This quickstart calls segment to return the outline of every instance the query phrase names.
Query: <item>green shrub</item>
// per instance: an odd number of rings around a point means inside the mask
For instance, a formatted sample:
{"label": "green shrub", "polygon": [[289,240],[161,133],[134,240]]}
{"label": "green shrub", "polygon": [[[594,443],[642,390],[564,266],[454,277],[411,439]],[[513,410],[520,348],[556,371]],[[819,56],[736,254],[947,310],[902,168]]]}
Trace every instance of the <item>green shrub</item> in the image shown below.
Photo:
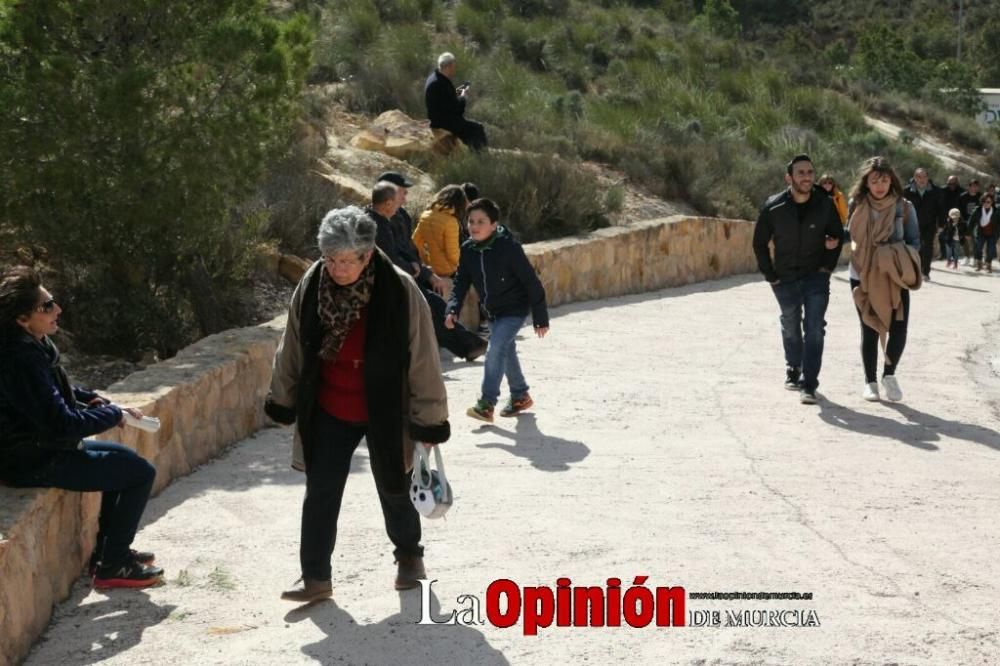
{"label": "green shrub", "polygon": [[165,356],[196,336],[220,330],[229,324],[225,302],[242,279],[252,239],[250,227],[232,212],[253,191],[268,162],[286,149],[292,122],[300,113],[300,89],[310,62],[311,35],[303,18],[279,22],[268,17],[264,2],[176,0],[170,6],[138,0],[34,0],[0,23],[0,53],[4,53],[4,85],[0,87],[0,164],[4,164],[0,225],[16,228],[22,238],[46,247],[52,264],[64,278],[63,291],[75,307],[66,311],[65,324],[99,349],[120,352],[155,347]]}
{"label": "green shrub", "polygon": [[449,183],[475,182],[484,196],[496,200],[502,211],[502,223],[510,228],[523,243],[567,236],[607,226],[608,202],[595,177],[581,170],[578,165],[553,155],[526,154],[498,151],[481,154],[467,153],[461,157],[442,162],[435,174],[439,187]]}

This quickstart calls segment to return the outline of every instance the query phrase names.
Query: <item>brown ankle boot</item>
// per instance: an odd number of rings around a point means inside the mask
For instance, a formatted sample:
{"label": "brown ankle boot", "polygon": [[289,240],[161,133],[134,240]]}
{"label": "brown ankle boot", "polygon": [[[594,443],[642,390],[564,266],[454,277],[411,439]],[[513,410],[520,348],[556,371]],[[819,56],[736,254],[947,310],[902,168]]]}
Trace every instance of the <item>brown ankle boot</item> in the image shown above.
{"label": "brown ankle boot", "polygon": [[419,584],[418,580],[426,578],[426,574],[422,557],[418,556],[404,556],[397,558],[397,577],[395,581],[395,590],[405,590],[417,587]]}
{"label": "brown ankle boot", "polygon": [[289,590],[282,592],[281,597],[284,600],[292,601],[300,603],[310,603],[332,597],[332,583],[328,580],[323,581],[307,578],[301,578],[301,585]]}
{"label": "brown ankle boot", "polygon": [[988,273],[992,273],[992,261],[987,261],[986,266],[986,270]]}

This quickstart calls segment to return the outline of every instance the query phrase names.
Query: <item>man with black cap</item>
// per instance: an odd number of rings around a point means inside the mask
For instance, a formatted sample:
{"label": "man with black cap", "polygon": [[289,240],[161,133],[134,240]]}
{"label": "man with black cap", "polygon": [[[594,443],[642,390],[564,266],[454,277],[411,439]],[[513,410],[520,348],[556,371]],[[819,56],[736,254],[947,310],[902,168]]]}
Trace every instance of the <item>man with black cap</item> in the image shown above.
{"label": "man with black cap", "polygon": [[[825,314],[829,300],[830,278],[839,258],[844,228],[831,198],[814,190],[815,172],[809,155],[799,154],[787,164],[785,180],[789,188],[768,198],[762,207],[754,231],[753,246],[760,271],[771,285],[781,311],[780,321],[786,365],[785,389],[800,391],[800,403],[815,404],[825,335]],[[774,245],[773,260],[769,246],[772,241]]]}
{"label": "man with black cap", "polygon": [[[369,215],[376,221],[377,231],[376,244],[394,264],[413,277],[430,307],[438,344],[456,355],[471,362],[485,353],[488,342],[460,326],[450,329],[444,327],[446,303],[440,295],[444,282],[421,262],[418,252],[412,241],[412,219],[402,205],[406,200],[408,188],[414,185],[404,175],[397,172],[385,172],[379,176],[373,191],[372,205],[368,209]],[[389,193],[390,188],[395,190],[393,205],[382,201]]]}

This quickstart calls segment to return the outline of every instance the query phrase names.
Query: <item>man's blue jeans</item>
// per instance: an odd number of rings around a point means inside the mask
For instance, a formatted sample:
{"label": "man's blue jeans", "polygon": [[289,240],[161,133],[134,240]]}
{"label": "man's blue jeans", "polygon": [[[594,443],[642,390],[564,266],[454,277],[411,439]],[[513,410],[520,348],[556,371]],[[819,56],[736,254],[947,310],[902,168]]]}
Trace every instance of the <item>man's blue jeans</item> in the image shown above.
{"label": "man's blue jeans", "polygon": [[500,394],[501,379],[506,375],[509,388],[513,397],[518,398],[528,393],[529,388],[524,377],[516,352],[516,336],[525,321],[525,317],[512,316],[498,318],[489,322],[490,336],[486,355],[484,376],[481,389],[482,399],[496,405]]}
{"label": "man's blue jeans", "polygon": [[55,488],[81,492],[102,491],[102,497],[97,544],[98,560],[108,566],[117,565],[126,559],[148,499],[156,474],[154,466],[129,448],[115,443],[86,440],[83,449],[58,452],[43,466],[15,482],[17,486]]}
{"label": "man's blue jeans", "polygon": [[825,331],[825,313],[829,302],[830,286],[830,272],[818,271],[792,281],[783,281],[771,286],[781,309],[780,323],[786,363],[789,367],[800,368],[803,375],[803,388],[814,392],[818,386],[818,376],[821,368]]}

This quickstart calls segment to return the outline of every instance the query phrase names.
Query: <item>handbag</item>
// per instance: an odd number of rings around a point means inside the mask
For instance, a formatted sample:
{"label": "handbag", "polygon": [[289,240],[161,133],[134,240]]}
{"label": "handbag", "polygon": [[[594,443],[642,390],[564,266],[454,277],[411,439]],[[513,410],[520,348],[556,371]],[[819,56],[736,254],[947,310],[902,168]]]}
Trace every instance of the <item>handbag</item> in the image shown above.
{"label": "handbag", "polygon": [[442,455],[439,446],[433,446],[436,470],[431,468],[430,452],[421,444],[414,444],[413,461],[413,469],[409,492],[411,502],[422,517],[433,519],[443,517],[451,507],[453,503],[453,493],[445,472]]}

